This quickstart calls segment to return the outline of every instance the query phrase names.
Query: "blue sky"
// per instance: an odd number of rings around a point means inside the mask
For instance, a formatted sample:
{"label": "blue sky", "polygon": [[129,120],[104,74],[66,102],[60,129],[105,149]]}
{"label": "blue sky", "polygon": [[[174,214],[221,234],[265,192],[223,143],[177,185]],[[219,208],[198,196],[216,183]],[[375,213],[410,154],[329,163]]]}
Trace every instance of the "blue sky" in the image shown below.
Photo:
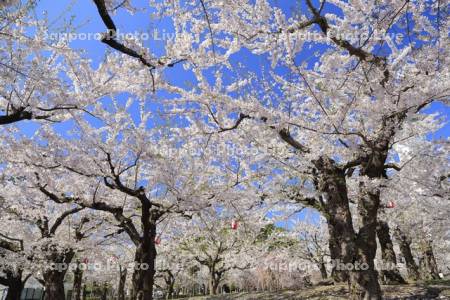
{"label": "blue sky", "polygon": [[[92,0],[76,0],[62,1],[40,0],[36,8],[36,14],[38,18],[47,17],[51,26],[50,31],[56,33],[65,31],[64,24],[71,23],[76,33],[105,33],[105,27],[99,16]],[[145,41],[145,46],[149,47],[155,55],[163,55],[164,45],[163,34],[170,38],[173,31],[170,19],[157,19],[151,16],[152,11],[148,9],[148,0],[136,0],[132,3],[137,7],[147,8],[145,10],[139,11],[132,15],[123,9],[118,12],[113,18],[120,32],[124,33],[145,32],[156,37]],[[104,57],[106,51],[111,51],[108,47],[99,41],[95,40],[76,40],[72,42],[72,46],[85,51],[85,55],[91,59],[94,66],[98,65]],[[262,66],[269,66],[266,57],[258,56],[252,54],[244,50],[232,57],[232,62],[245,61],[251,70],[256,72]],[[286,14],[291,15],[296,11],[307,11],[304,1],[294,1],[272,0],[273,4],[282,8]],[[166,75],[173,83],[182,84],[192,80],[190,76],[181,70],[181,66],[166,70]],[[448,119],[450,114],[450,108],[440,103],[435,103],[425,110],[425,113],[439,112]],[[434,133],[429,135],[430,139],[448,138],[450,134],[450,126],[448,122],[443,128]],[[325,50],[324,46],[299,54],[298,62],[317,50]],[[330,6],[325,6],[325,12],[331,12],[339,14],[340,12]],[[393,27],[392,32],[398,32],[400,29]],[[170,96],[164,94],[158,96]]]}

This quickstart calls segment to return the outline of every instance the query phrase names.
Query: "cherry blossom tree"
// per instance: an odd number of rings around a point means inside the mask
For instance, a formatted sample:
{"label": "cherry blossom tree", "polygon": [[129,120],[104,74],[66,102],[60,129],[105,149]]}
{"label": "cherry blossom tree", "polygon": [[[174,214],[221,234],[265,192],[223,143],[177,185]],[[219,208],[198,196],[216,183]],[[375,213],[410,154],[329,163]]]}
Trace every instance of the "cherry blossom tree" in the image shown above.
{"label": "cherry blossom tree", "polygon": [[[81,251],[83,247],[82,242],[89,234],[96,225],[91,223],[89,217],[81,212],[83,208],[79,206],[61,205],[53,202],[37,190],[29,187],[22,177],[17,177],[6,169],[6,173],[13,176],[2,184],[2,196],[5,200],[2,204],[2,209],[5,214],[3,223],[12,225],[4,228],[3,236],[16,236],[20,240],[21,250],[16,252],[21,256],[15,267],[19,269],[19,274],[24,271],[31,272],[45,287],[47,299],[64,296],[64,278],[71,262],[77,251]],[[11,291],[16,290],[11,285]],[[8,255],[5,259],[11,259]],[[69,221],[73,217],[72,222]]]}
{"label": "cherry blossom tree", "polygon": [[241,210],[239,217],[233,216],[226,210],[219,212],[215,208],[195,215],[183,230],[183,236],[179,237],[180,249],[199,264],[207,268],[208,276],[208,287],[210,295],[216,295],[220,284],[224,279],[228,272],[232,270],[242,270],[250,268],[255,261],[248,259],[253,255],[254,260],[258,255],[257,247],[254,242],[261,226],[261,217],[256,214],[251,215],[250,213],[245,214]]}
{"label": "cherry blossom tree", "polygon": [[[415,280],[421,277],[425,280],[429,277],[438,278],[438,269],[433,252],[433,244],[442,246],[441,251],[446,252],[447,243],[445,241],[447,234],[445,230],[448,226],[446,217],[447,209],[444,198],[448,197],[448,175],[449,167],[447,159],[448,143],[444,141],[428,141],[421,139],[411,139],[396,145],[401,159],[405,162],[398,172],[392,176],[385,194],[396,199],[396,208],[385,212],[384,219],[393,225],[407,269],[409,278]],[[420,257],[423,262],[424,270],[419,274],[418,262]],[[441,262],[442,268],[449,263],[443,258]],[[413,255],[414,248],[418,249],[418,255]]]}
{"label": "cherry blossom tree", "polygon": [[82,52],[71,48],[67,40],[52,41],[50,37],[49,23],[45,20],[37,20],[33,11],[36,1],[2,1],[0,20],[2,38],[0,44],[1,85],[0,94],[0,125],[10,124],[23,120],[43,120],[56,121],[70,117],[69,110],[83,110],[87,104],[92,103],[123,85],[114,78],[114,71],[107,70],[107,63],[101,65],[96,69],[92,68],[89,60]]}
{"label": "cherry blossom tree", "polygon": [[304,221],[294,224],[294,229],[291,234],[297,235],[297,239],[299,239],[299,243],[297,243],[297,247],[293,247],[291,250],[294,257],[296,255],[316,265],[318,270],[320,271],[321,277],[324,280],[328,279],[328,275],[327,264],[329,263],[328,234],[326,222],[322,219],[320,219],[317,225],[312,222]]}
{"label": "cherry blossom tree", "polygon": [[170,227],[168,223],[162,225],[164,229],[161,231],[157,247],[158,251],[157,270],[156,278],[159,278],[159,286],[165,289],[166,299],[171,299],[176,293],[175,289],[176,285],[180,285],[183,284],[182,279],[183,272],[185,272],[192,266],[192,262],[188,256],[184,255],[182,250],[180,248],[179,240],[175,238],[180,229],[180,221],[182,225],[183,220],[179,220],[178,222],[172,220]]}
{"label": "cherry blossom tree", "polygon": [[[31,11],[34,1],[0,1],[0,58],[2,87],[0,91],[0,126],[26,120],[65,121],[66,131],[45,121],[31,138],[23,137],[16,126],[2,126],[2,174],[21,181],[20,186],[2,195],[12,223],[32,222],[38,230],[31,246],[24,237],[14,241],[12,232],[4,232],[0,245],[6,257],[25,254],[35,244],[42,257],[33,256],[31,260],[59,263],[73,260],[74,246],[60,242],[61,226],[71,216],[83,224],[83,214],[94,211],[105,217],[111,230],[104,237],[125,237],[132,246],[134,263],[147,269],[135,268],[132,277],[132,298],[152,299],[157,248],[164,223],[180,216],[186,219],[184,229],[197,228],[191,235],[182,237],[184,249],[209,271],[210,293],[215,293],[225,273],[238,266],[230,256],[247,253],[250,242],[266,220],[259,210],[290,211],[290,204],[316,209],[325,219],[328,232],[328,247],[330,258],[346,264],[366,264],[363,270],[332,270],[333,280],[351,282],[351,299],[382,299],[375,263],[378,236],[382,259],[395,265],[396,259],[391,234],[394,228],[411,278],[418,279],[419,271],[411,246],[421,246],[422,268],[434,278],[438,270],[431,237],[444,241],[448,210],[445,201],[448,197],[448,144],[425,139],[428,134],[438,130],[444,121],[439,116],[422,113],[436,102],[449,104],[448,46],[446,28],[449,21],[440,0],[423,3],[407,1],[302,1],[293,12],[266,0],[248,1],[150,1],[149,10],[157,16],[169,19],[176,33],[175,38],[167,42],[161,56],[138,40],[119,36],[115,19],[119,10],[135,11],[131,1],[93,0],[99,16],[106,29],[101,41],[113,50],[95,70],[83,53],[73,50],[66,41],[53,42],[44,38],[48,24],[34,20]],[[303,238],[309,241],[306,248],[291,247],[323,267],[323,251],[318,239],[308,233]],[[64,292],[61,288],[64,272],[41,273],[56,300]],[[422,216],[422,232],[417,242],[411,240],[410,230],[419,224],[411,215]],[[404,282],[397,269],[380,273],[386,282]],[[55,220],[39,209],[48,205],[62,210]],[[168,74],[186,76],[193,84],[178,84]],[[404,208],[404,215],[392,213],[392,201]],[[30,212],[23,205],[37,200],[36,211]],[[240,224],[236,230],[227,227],[232,219]],[[232,153],[216,152],[217,148],[233,149]],[[20,271],[11,276],[23,282]],[[150,107],[156,103],[162,107],[157,111]],[[245,251],[233,251],[240,243]],[[20,198],[18,207],[10,204]],[[29,37],[30,30],[39,33]]]}
{"label": "cherry blossom tree", "polygon": [[[25,253],[24,242],[21,238],[17,238],[17,235],[9,236],[4,233],[1,233],[0,252],[0,263],[2,274],[0,277],[0,284],[8,287],[6,299],[11,300],[15,300],[20,299],[21,293],[26,282],[30,275],[30,273],[24,276],[24,272],[26,274],[26,269],[29,265]],[[13,225],[11,221],[10,225],[13,228],[17,229],[16,234],[21,230],[17,226],[18,221]],[[6,220],[2,214],[2,221]]]}
{"label": "cherry blossom tree", "polygon": [[[210,157],[194,153],[193,158],[190,149],[198,141],[195,137],[188,139],[186,134],[175,128],[172,133],[165,127],[148,130],[147,125],[152,112],[147,112],[141,107],[140,121],[136,124],[128,110],[132,100],[123,105],[114,100],[110,102],[111,106],[99,104],[90,114],[105,123],[101,128],[95,128],[93,123],[84,118],[77,118],[72,138],[65,138],[49,126],[43,126],[38,132],[31,148],[11,161],[25,167],[23,173],[36,189],[55,203],[64,204],[72,203],[82,208],[104,212],[113,217],[117,228],[117,234],[125,233],[136,248],[134,260],[138,266],[133,273],[133,298],[143,293],[144,297],[151,297],[155,270],[154,266],[156,255],[155,240],[157,236],[157,225],[166,214],[179,214],[190,219],[192,213],[210,205],[211,201],[224,194],[235,184],[235,177],[221,175],[219,169],[210,162]],[[13,140],[10,147],[20,151],[22,141]],[[182,139],[172,134],[178,132],[182,134]],[[140,268],[144,264],[149,267]]]}
{"label": "cherry blossom tree", "polygon": [[[190,90],[171,86],[167,89],[179,95],[179,107],[195,101],[210,120],[205,123],[205,131],[242,130],[248,139],[256,140],[259,145],[285,144],[292,154],[279,165],[286,170],[286,178],[303,178],[296,191],[288,196],[305,205],[318,209],[328,220],[331,257],[347,263],[357,262],[367,264],[369,269],[340,274],[340,280],[351,279],[353,298],[381,299],[381,291],[375,266],[377,216],[381,203],[380,195],[387,170],[395,168],[390,158],[396,154],[392,146],[410,132],[407,128],[432,128],[437,121],[420,113],[434,101],[448,102],[448,88],[445,83],[448,79],[447,46],[440,42],[444,37],[441,28],[448,20],[439,15],[439,3],[427,6],[407,1],[387,4],[376,1],[362,1],[349,4],[339,1],[323,1],[319,5],[307,0],[305,11],[292,17],[265,1],[223,4],[210,1],[191,13],[192,18],[185,18],[178,7],[171,9],[168,3],[161,4],[162,10],[176,19],[175,23],[180,26],[197,25],[197,31],[191,34],[191,40],[200,32],[211,35],[210,55],[216,54],[219,62],[244,48],[263,59],[272,69],[253,70],[240,62],[235,65],[228,59],[217,72],[213,83],[204,75],[202,67],[192,68],[199,84]],[[355,228],[349,202],[357,202],[360,225]],[[398,28],[402,28],[403,40],[397,40],[391,35]],[[424,29],[431,38],[424,39],[418,32]],[[196,23],[200,17],[207,20],[201,26]],[[235,81],[227,85],[232,74]],[[356,184],[347,183],[350,177]],[[317,193],[309,197],[311,189]],[[312,53],[309,57],[302,53]]]}

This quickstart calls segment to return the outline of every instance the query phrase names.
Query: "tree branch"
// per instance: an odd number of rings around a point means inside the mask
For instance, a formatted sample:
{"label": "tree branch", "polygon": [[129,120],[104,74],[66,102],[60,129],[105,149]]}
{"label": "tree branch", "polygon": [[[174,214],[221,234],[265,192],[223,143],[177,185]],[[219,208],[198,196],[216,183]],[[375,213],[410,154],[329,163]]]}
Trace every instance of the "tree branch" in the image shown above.
{"label": "tree branch", "polygon": [[290,134],[289,130],[285,129],[281,129],[278,133],[282,140],[284,141],[296,149],[303,153],[309,153],[310,151],[309,149],[294,139]]}
{"label": "tree branch", "polygon": [[50,235],[54,235],[59,226],[61,225],[65,218],[80,211],[84,209],[84,207],[78,207],[64,212],[62,215],[57,218],[55,222],[52,226],[49,231]]}
{"label": "tree branch", "polygon": [[[335,44],[344,49],[348,51],[350,55],[355,56],[360,60],[375,64],[380,68],[384,70],[384,78],[380,83],[383,87],[388,80],[389,80],[390,74],[386,67],[387,61],[385,57],[379,56],[374,55],[369,52],[367,52],[361,48],[358,48],[354,46],[349,42],[331,35],[330,38]],[[324,3],[323,1],[321,7],[318,11],[312,3],[311,0],[306,0],[307,5],[314,17],[313,22],[319,26],[324,35],[327,35],[330,27],[326,18],[320,14],[323,7]]]}
{"label": "tree branch", "polygon": [[141,54],[134,50],[117,41],[117,28],[107,9],[106,5],[104,0],[93,0],[96,6],[99,14],[108,30],[108,31],[102,39],[101,41],[116,50],[131,57],[139,59],[141,63],[150,68],[150,72],[157,67],[164,67],[162,66],[172,67],[176,64],[185,61],[185,59],[180,59],[173,61],[169,63],[165,63],[159,59],[154,62],[150,61]]}

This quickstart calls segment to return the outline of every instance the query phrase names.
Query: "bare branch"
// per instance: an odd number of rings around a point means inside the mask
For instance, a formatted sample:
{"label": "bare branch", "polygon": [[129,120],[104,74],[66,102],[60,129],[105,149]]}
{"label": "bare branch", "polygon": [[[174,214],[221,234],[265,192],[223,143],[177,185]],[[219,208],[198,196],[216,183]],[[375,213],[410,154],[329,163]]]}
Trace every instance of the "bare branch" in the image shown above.
{"label": "bare branch", "polygon": [[50,229],[49,232],[50,235],[54,235],[59,226],[61,225],[64,220],[64,219],[73,214],[77,213],[85,208],[83,207],[78,207],[64,212],[62,215],[57,218],[55,222]]}

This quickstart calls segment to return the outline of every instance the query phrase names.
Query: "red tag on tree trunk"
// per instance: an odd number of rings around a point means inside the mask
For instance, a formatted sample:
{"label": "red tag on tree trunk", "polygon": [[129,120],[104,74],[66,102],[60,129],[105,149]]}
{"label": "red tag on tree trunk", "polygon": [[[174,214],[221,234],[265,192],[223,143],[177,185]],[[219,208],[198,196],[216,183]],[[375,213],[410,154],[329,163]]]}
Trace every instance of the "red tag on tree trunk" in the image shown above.
{"label": "red tag on tree trunk", "polygon": [[235,220],[233,220],[231,224],[231,229],[236,230],[238,227],[238,222]]}
{"label": "red tag on tree trunk", "polygon": [[395,203],[393,201],[389,201],[386,206],[388,208],[395,208]]}

